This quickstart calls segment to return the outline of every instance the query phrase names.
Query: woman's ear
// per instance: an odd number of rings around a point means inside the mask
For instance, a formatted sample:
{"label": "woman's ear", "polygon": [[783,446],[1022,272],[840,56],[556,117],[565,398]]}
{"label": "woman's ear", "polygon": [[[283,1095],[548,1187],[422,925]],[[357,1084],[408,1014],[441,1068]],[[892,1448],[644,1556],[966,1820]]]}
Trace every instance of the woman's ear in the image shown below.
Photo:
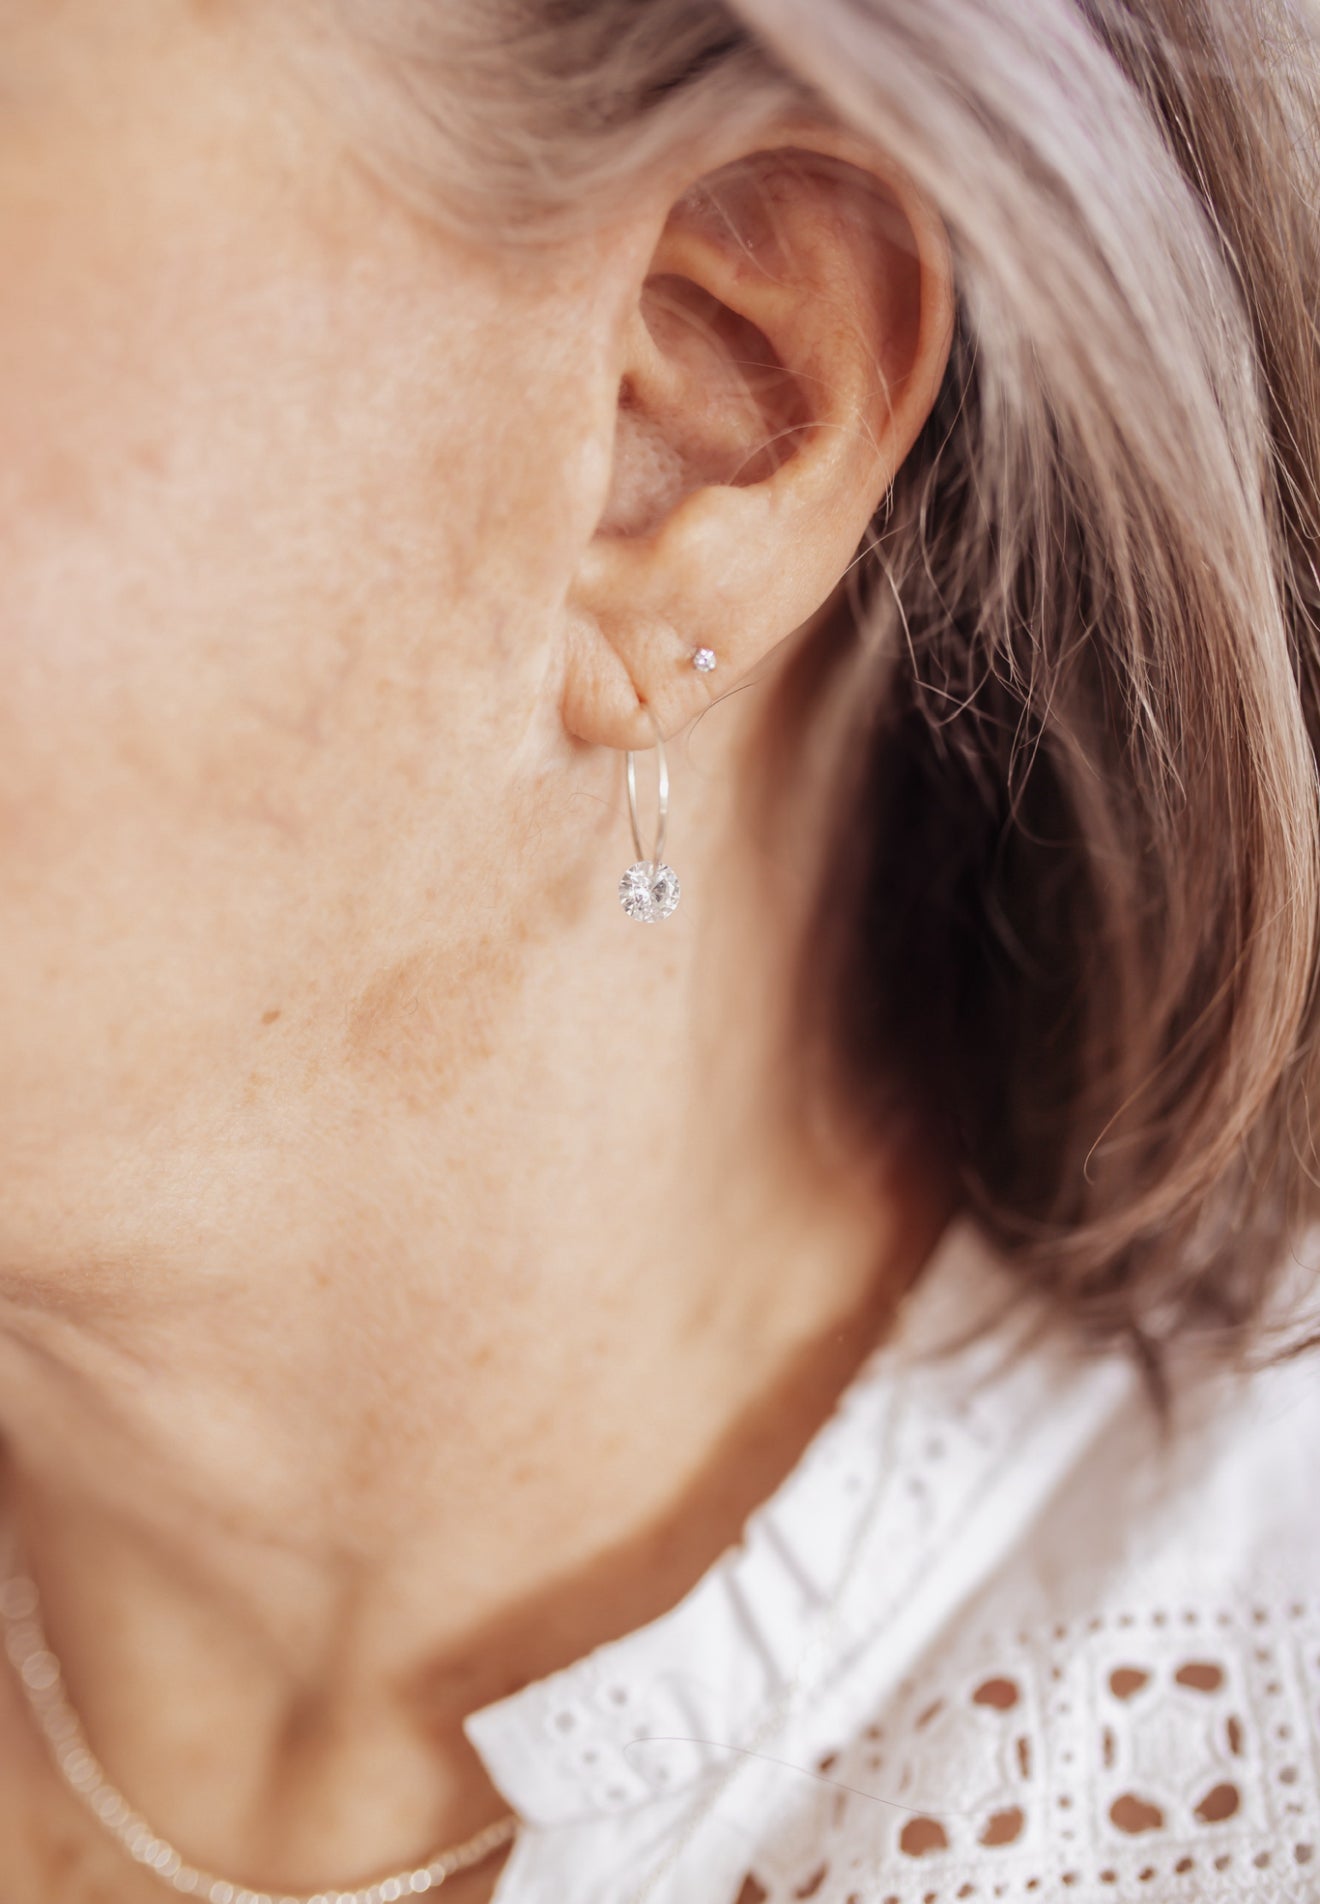
{"label": "woman's ear", "polygon": [[[618,404],[608,502],[577,570],[569,605],[572,648],[565,678],[564,724],[582,740],[617,747],[647,747],[655,738],[645,703],[669,733],[812,617],[834,591],[933,404],[947,363],[954,315],[951,261],[944,227],[902,177],[852,134],[799,126],[689,182],[674,199],[618,335]],[[718,657],[714,674],[694,673],[690,656],[703,646]]]}

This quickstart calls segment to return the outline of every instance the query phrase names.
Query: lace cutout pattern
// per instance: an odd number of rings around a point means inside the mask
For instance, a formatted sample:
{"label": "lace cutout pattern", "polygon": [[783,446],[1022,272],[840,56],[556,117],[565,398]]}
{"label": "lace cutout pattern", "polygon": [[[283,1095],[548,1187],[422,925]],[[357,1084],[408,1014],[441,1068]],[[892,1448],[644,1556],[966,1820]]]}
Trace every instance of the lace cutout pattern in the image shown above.
{"label": "lace cutout pattern", "polygon": [[788,1773],[775,1829],[747,1876],[738,1904],[994,1904],[1125,1904],[1320,1901],[1320,1603],[1232,1608],[1171,1606],[1108,1613],[1046,1632],[980,1638],[903,1687],[876,1722],[819,1761],[811,1784]]}

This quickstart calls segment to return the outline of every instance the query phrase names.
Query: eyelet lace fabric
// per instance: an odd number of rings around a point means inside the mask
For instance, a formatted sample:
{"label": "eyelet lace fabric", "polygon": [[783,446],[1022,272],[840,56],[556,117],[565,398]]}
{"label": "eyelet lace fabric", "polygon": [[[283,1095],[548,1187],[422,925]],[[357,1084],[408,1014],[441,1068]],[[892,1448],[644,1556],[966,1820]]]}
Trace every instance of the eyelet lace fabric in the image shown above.
{"label": "eyelet lace fabric", "polygon": [[1227,1900],[1320,1898],[1320,1795],[1315,1764],[1320,1698],[1320,1609],[1314,1601],[1255,1607],[1161,1606],[1101,1613],[1039,1633],[983,1633],[902,1686],[881,1717],[815,1764],[819,1789],[770,1829],[738,1893],[738,1904],[953,1904],[954,1900],[1156,1899]]}
{"label": "eyelet lace fabric", "polygon": [[694,1589],[665,1616],[470,1717],[467,1733],[525,1826],[497,1887],[495,1904],[1037,1904],[1320,1903],[1320,1368],[1304,1361],[1249,1378],[1187,1374],[1165,1437],[1126,1358],[1084,1358],[1030,1306],[1003,1307],[1014,1283],[974,1228],[956,1224],[927,1270],[904,1328],[865,1363],[796,1467]]}

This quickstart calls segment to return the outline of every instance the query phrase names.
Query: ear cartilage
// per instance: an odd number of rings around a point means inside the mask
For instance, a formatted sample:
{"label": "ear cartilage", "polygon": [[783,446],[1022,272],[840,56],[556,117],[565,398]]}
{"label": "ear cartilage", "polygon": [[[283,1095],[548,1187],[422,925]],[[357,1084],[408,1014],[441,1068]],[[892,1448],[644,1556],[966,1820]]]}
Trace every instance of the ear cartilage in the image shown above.
{"label": "ear cartilage", "polygon": [[713,650],[706,647],[700,647],[695,650],[691,657],[692,666],[699,672],[708,673],[715,669],[717,662],[717,657]]}

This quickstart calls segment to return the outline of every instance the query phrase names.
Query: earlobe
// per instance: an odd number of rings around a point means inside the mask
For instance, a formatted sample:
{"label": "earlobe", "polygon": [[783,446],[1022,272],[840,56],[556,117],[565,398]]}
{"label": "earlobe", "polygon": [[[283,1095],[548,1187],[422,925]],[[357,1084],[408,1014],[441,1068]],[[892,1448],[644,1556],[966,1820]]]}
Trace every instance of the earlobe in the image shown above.
{"label": "earlobe", "polygon": [[[936,399],[954,323],[948,246],[938,219],[873,156],[866,166],[853,136],[816,128],[811,147],[795,139],[746,154],[694,182],[673,204],[619,339],[619,399],[609,500],[577,571],[563,715],[570,732],[593,743],[630,748],[649,745],[651,708],[667,733],[679,727],[811,618],[834,590]],[[698,648],[715,653],[719,672],[705,675],[691,665]]]}

